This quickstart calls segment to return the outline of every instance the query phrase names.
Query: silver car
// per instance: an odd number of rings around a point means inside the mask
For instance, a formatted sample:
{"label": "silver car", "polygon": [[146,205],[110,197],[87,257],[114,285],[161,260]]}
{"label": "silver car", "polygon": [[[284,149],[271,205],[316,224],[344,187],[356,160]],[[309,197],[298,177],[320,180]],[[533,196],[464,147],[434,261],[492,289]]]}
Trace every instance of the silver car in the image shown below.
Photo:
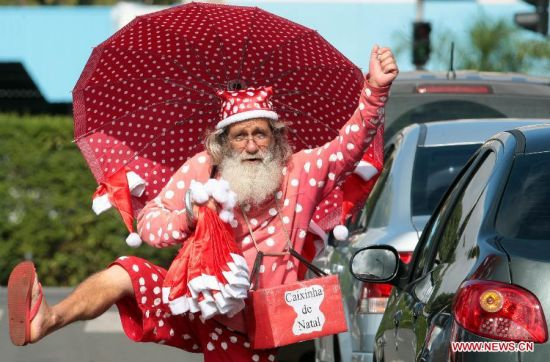
{"label": "silver car", "polygon": [[391,289],[389,284],[362,283],[352,277],[348,268],[350,258],[355,251],[371,244],[384,244],[394,246],[405,263],[409,260],[427,220],[447,188],[468,159],[487,138],[498,132],[522,126],[550,122],[546,120],[491,119],[474,119],[414,124],[398,132],[385,146],[385,165],[378,181],[356,222],[348,227],[351,233],[349,239],[327,249],[327,253],[315,263],[326,270],[340,275],[345,310],[348,320],[349,331],[338,335],[321,338],[315,341],[316,361],[373,361],[374,337],[380,323]]}

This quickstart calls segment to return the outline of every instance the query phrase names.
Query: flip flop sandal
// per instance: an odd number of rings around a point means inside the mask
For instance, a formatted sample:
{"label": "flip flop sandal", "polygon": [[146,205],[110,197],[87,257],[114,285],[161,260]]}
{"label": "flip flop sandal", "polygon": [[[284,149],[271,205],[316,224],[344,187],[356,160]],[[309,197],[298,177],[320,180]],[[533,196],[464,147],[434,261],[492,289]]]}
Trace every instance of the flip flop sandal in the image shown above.
{"label": "flip flop sandal", "polygon": [[27,345],[30,341],[30,324],[36,315],[40,307],[43,296],[41,284],[38,284],[39,290],[39,295],[33,307],[31,309],[32,297],[32,290],[34,282],[36,278],[36,271],[33,263],[29,261],[25,261],[20,263],[15,267],[10,275],[8,283],[8,308],[10,337],[13,344],[19,346]]}

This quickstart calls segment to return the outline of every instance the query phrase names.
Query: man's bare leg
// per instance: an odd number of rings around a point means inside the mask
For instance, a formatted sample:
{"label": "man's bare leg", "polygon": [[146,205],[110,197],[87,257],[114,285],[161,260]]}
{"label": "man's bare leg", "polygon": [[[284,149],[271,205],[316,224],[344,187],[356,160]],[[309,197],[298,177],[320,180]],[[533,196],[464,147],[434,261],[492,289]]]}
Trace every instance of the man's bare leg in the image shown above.
{"label": "man's bare leg", "polygon": [[[101,315],[119,300],[124,297],[133,295],[133,286],[129,275],[122,267],[115,265],[91,276],[78,286],[68,297],[57,304],[50,307],[43,297],[41,306],[35,318],[32,320],[30,328],[30,342],[35,343],[47,335],[73,322],[93,319]],[[38,283],[36,279],[33,288],[31,305],[34,305],[39,293]]]}

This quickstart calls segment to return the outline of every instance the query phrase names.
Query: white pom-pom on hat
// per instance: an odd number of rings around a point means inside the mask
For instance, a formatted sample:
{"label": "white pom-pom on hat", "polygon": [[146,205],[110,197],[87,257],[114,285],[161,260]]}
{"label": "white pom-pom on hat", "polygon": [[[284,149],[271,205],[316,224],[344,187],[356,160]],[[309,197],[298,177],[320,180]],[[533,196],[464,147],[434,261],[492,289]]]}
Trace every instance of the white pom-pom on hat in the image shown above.
{"label": "white pom-pom on hat", "polygon": [[347,239],[349,235],[349,232],[346,226],[342,225],[337,225],[333,230],[334,237],[338,240],[341,241],[343,241]]}
{"label": "white pom-pom on hat", "polygon": [[133,232],[131,233],[130,233],[126,239],[126,243],[131,247],[135,248],[139,247],[142,243],[142,241],[140,237],[137,233]]}

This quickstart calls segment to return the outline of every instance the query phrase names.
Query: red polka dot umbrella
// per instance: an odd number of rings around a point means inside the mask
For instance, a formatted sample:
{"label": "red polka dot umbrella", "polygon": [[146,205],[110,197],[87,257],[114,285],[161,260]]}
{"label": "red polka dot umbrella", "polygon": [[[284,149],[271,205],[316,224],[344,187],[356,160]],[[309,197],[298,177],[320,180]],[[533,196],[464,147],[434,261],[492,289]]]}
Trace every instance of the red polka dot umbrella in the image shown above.
{"label": "red polka dot umbrella", "polygon": [[334,137],[353,112],[363,83],[361,71],[320,36],[317,32],[257,8],[197,3],[190,3],[137,18],[94,49],[73,91],[75,130],[75,139],[99,184],[109,183],[111,176],[123,169],[138,175],[146,186],[143,192],[132,194],[134,216],[144,203],[156,196],[176,169],[189,157],[203,149],[202,140],[207,129],[212,129],[219,120],[222,101],[216,94],[217,90],[238,89],[249,87],[271,86],[274,93],[272,99],[274,110],[292,127],[291,140],[296,149],[321,145]]}

